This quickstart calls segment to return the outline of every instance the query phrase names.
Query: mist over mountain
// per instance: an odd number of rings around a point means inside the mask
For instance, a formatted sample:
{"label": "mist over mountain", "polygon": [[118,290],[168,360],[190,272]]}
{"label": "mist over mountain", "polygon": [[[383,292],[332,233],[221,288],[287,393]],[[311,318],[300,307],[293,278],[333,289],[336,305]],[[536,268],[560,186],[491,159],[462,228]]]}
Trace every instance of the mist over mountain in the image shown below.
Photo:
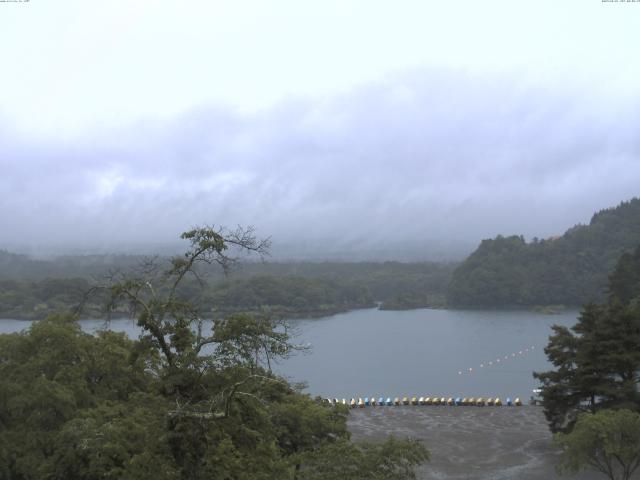
{"label": "mist over mountain", "polygon": [[640,95],[638,90],[637,17],[612,2],[545,1],[523,4],[505,1],[441,3],[409,1],[402,8],[362,1],[309,4],[285,0],[272,3],[201,2],[192,10],[167,2],[92,5],[77,1],[8,6],[0,18],[0,39],[6,64],[12,66],[0,90],[0,247],[41,256],[64,253],[147,252],[182,252],[179,233],[197,225],[253,225],[260,236],[273,238],[273,256],[289,259],[462,259],[483,239],[501,234],[546,237],[561,234],[569,224],[587,223],[594,211],[638,195],[640,180]]}
{"label": "mist over mountain", "polygon": [[448,260],[464,258],[481,239],[503,234],[545,237],[561,233],[569,225],[587,222],[592,212],[636,195],[640,179],[640,143],[633,126],[640,123],[640,101],[636,98],[621,100],[607,97],[606,92],[529,83],[526,77],[515,75],[496,77],[449,69],[415,69],[330,96],[287,99],[270,108],[248,113],[211,104],[171,118],[132,122],[117,128],[93,129],[73,138],[27,137],[0,123],[0,219],[0,247],[29,252],[91,253],[113,251],[180,250],[179,233],[197,224],[254,225],[260,235],[273,238],[273,251],[279,258]]}

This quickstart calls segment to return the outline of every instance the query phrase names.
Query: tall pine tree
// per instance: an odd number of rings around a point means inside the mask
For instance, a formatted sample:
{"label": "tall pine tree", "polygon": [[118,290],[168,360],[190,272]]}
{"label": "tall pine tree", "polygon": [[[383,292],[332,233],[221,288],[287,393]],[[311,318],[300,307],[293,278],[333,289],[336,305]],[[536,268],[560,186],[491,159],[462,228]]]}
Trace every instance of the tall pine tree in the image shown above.
{"label": "tall pine tree", "polygon": [[605,408],[628,408],[640,412],[640,394],[637,389],[640,379],[640,246],[632,253],[626,253],[620,258],[614,271],[610,276],[608,301],[602,305],[588,304],[584,306],[577,324],[570,328],[553,326],[554,333],[544,351],[556,370],[534,373],[534,377],[542,381],[542,394],[546,416],[552,431],[571,431],[579,413],[585,411],[593,413]]}

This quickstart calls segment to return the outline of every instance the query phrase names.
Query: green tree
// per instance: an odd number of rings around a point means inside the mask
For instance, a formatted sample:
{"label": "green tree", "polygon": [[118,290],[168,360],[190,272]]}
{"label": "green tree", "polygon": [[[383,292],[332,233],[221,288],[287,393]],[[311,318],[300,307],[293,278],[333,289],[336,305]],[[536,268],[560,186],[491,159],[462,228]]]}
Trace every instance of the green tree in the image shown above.
{"label": "green tree", "polygon": [[332,480],[338,478],[349,480],[411,480],[416,478],[415,467],[421,464],[429,459],[429,453],[419,441],[409,439],[403,440],[391,436],[386,441],[378,443],[365,443],[355,444],[347,442],[339,442],[329,443],[316,450],[303,453],[301,457],[303,466],[297,478],[301,480]]}
{"label": "green tree", "polygon": [[584,414],[580,416],[572,432],[568,434],[558,433],[555,438],[556,443],[564,450],[558,470],[562,472],[578,473],[586,467],[591,467],[604,474],[611,480],[629,480],[633,474],[640,466],[640,414],[626,410],[604,410],[594,414]]}
{"label": "green tree", "polygon": [[[447,294],[449,305],[490,307],[561,305],[579,306],[589,302],[600,302],[606,299],[608,281],[607,277],[614,268],[621,255],[640,244],[640,198],[634,198],[613,208],[600,211],[594,215],[588,225],[578,225],[569,229],[561,236],[527,243],[522,236],[499,236],[494,239],[483,240],[478,247],[453,273]],[[630,277],[638,278],[638,271],[631,268],[626,271],[620,270],[618,277],[624,283],[631,286]],[[638,294],[640,290],[631,288],[626,293],[618,289],[623,302]],[[633,262],[630,257],[623,262],[631,266]],[[609,284],[614,287],[618,283],[615,277]]]}
{"label": "green tree", "polygon": [[189,276],[204,288],[205,280],[200,265],[216,264],[227,270],[235,259],[229,254],[234,246],[242,251],[263,252],[268,243],[256,240],[251,231],[240,229],[230,233],[205,227],[186,232],[182,237],[191,243],[186,255],[173,258],[165,265],[158,259],[149,260],[132,272],[115,275],[105,288],[109,295],[111,309],[127,304],[143,332],[136,341],[108,331],[92,335],[83,332],[72,315],[56,315],[34,324],[26,332],[0,336],[0,479],[34,480],[39,479],[209,479],[293,479],[333,459],[331,444],[343,445],[342,463],[355,466],[355,472],[371,472],[373,463],[390,472],[412,472],[419,459],[426,459],[425,447],[392,442],[383,447],[357,447],[350,443],[346,425],[347,409],[312,400],[270,370],[271,360],[288,356],[295,348],[284,325],[269,317],[238,314],[214,321],[212,330],[207,332],[198,306],[182,286]]}
{"label": "green tree", "polygon": [[[145,409],[157,422],[139,421],[139,428],[144,429],[151,439],[161,438],[153,425],[163,425],[163,418],[156,407],[159,399],[146,394],[143,400],[138,396],[152,387],[153,380],[144,369],[154,361],[140,353],[133,355],[135,342],[128,339],[123,335],[107,331],[95,336],[84,333],[70,315],[56,315],[32,325],[28,332],[0,336],[0,466],[0,478],[38,479],[43,478],[93,478],[90,473],[91,464],[83,476],[74,477],[64,465],[81,467],[86,462],[71,462],[67,460],[83,452],[90,457],[91,449],[84,449],[84,444],[96,449],[107,444],[91,442],[91,438],[104,438],[99,430],[112,425],[107,419],[96,424],[95,415],[102,410],[127,405],[121,412],[126,413],[142,412],[138,407]],[[62,442],[62,436],[68,436],[80,429],[87,434],[78,436],[79,444]],[[137,453],[124,446],[121,451],[128,452],[127,460],[134,460]],[[141,442],[137,447],[139,453],[146,448]],[[103,463],[108,457],[102,456]]]}
{"label": "green tree", "polygon": [[570,328],[559,326],[552,326],[553,333],[545,350],[550,361],[556,369],[548,372],[534,373],[535,377],[543,383],[542,393],[545,409],[552,431],[569,430],[580,412],[589,412],[594,413],[599,409],[615,405],[620,400],[619,387],[620,371],[610,360],[615,351],[603,340],[607,335],[613,343],[624,334],[615,328],[615,323],[607,311],[601,305],[589,304],[583,308],[577,324]]}
{"label": "green tree", "polygon": [[595,412],[608,408],[627,408],[640,411],[640,396],[637,389],[640,378],[640,310],[637,297],[630,296],[627,292],[636,292],[639,286],[635,284],[640,277],[627,272],[640,271],[640,246],[633,255],[622,255],[612,276],[609,300],[602,305],[588,304],[583,308],[577,324],[570,329],[558,326],[553,327],[553,334],[545,351],[555,370],[534,373],[534,377],[542,381],[542,394],[546,417],[553,432],[570,431],[581,412]]}

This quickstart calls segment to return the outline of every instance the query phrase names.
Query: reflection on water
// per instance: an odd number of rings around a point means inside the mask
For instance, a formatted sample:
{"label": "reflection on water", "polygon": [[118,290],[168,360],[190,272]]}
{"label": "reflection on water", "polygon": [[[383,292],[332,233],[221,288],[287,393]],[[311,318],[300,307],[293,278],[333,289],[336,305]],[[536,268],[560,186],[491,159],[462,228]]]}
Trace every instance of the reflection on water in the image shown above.
{"label": "reflection on water", "polygon": [[[551,324],[574,325],[578,312],[550,316],[522,311],[474,311],[440,310],[384,311],[365,309],[318,319],[293,321],[299,333],[295,343],[311,343],[311,353],[298,355],[276,366],[277,371],[294,381],[307,381],[310,393],[329,397],[374,396],[492,396],[529,398],[532,389],[537,385],[530,372],[549,368],[543,349],[547,343]],[[109,322],[109,328],[137,337],[140,330],[131,319],[120,319]],[[0,333],[18,331],[27,327],[31,322],[12,320],[0,320]],[[84,330],[93,332],[106,326],[103,320],[85,320],[81,322]]]}

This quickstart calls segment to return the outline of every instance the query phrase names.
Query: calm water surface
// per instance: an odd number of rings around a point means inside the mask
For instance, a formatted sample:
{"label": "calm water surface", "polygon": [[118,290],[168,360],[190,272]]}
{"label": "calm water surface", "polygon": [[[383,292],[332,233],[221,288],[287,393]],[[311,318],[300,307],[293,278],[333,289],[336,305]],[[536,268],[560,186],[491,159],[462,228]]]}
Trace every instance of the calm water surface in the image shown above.
{"label": "calm water surface", "polygon": [[[531,390],[538,385],[530,373],[550,368],[542,349],[547,344],[551,324],[573,325],[577,317],[577,311],[551,316],[522,311],[471,311],[439,310],[385,311],[365,309],[318,319],[292,321],[297,327],[296,343],[310,343],[311,353],[298,355],[276,366],[276,371],[294,381],[307,381],[310,393],[329,397],[402,396],[492,396],[529,398]],[[110,328],[136,337],[140,331],[131,320],[111,320]],[[14,320],[0,320],[0,332],[17,331],[27,327],[30,322]],[[87,332],[105,327],[102,320],[85,320],[80,323]]]}
{"label": "calm water surface", "polygon": [[547,343],[551,324],[573,325],[576,321],[577,311],[551,316],[522,311],[508,312],[439,310],[383,311],[370,309],[354,311],[321,319],[297,321],[300,342],[310,342],[313,348],[311,354],[301,356],[283,363],[278,367],[280,372],[294,380],[307,380],[311,393],[329,397],[376,396],[492,396],[529,398],[532,389],[539,386],[530,373],[535,370],[546,370],[550,367],[543,350]]}

